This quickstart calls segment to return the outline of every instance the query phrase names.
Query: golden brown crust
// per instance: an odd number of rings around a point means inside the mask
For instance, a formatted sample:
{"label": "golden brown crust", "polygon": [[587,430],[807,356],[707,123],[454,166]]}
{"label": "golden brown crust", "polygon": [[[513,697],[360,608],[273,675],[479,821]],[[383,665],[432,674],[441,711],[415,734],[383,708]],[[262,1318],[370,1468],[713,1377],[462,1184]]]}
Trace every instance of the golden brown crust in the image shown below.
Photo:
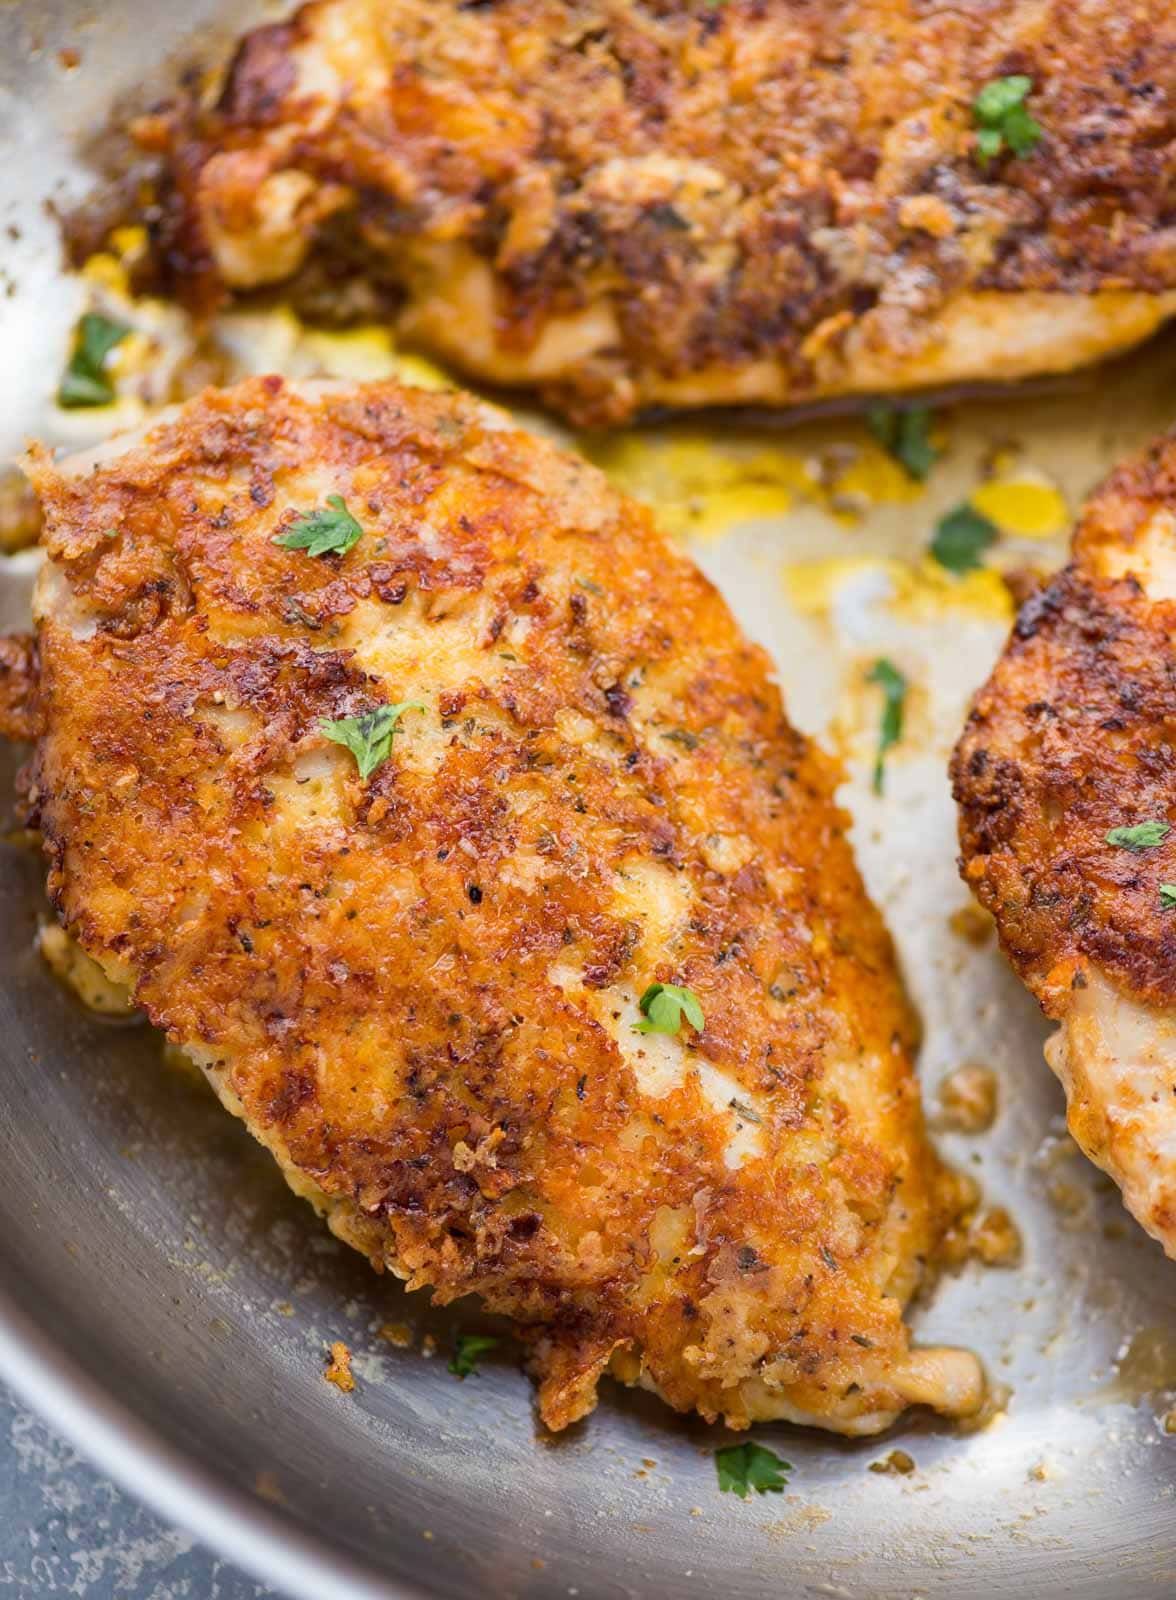
{"label": "golden brown crust", "polygon": [[[215,1082],[301,1185],[325,1198],[342,1235],[443,1301],[474,1292],[532,1329],[545,1419],[558,1428],[590,1408],[603,1366],[623,1356],[675,1406],[747,1421],[761,1389],[828,1426],[879,1426],[910,1400],[939,1394],[909,1351],[901,1313],[946,1224],[953,1191],[925,1142],[910,1057],[914,1031],[885,931],[854,870],[828,760],[788,725],[763,652],[743,639],[714,588],[596,473],[465,399],[385,386],[302,395],[269,378],[193,400],[140,447],[72,476],[35,457],[49,562],[38,599],[46,732],[37,749],[32,793],[51,862],[50,889],[66,925],[106,970],[127,975],[152,1019],[209,1064]],[[318,724],[390,700],[421,700],[368,784]],[[273,544],[275,530],[339,492],[365,529],[352,551],[318,559]],[[653,979],[689,984],[705,1007],[705,1032],[644,1041],[632,1031],[633,999]]]}
{"label": "golden brown crust", "polygon": [[1004,654],[973,706],[952,764],[965,878],[996,920],[1004,947],[1019,971],[1054,1016],[1065,1010],[1065,986],[1086,962],[1111,975],[1121,990],[1151,1004],[1170,1008],[1176,998],[1176,915],[1161,905],[1160,883],[1176,883],[1176,832],[1155,848],[1136,853],[1107,843],[1108,831],[1147,820],[1175,823],[1176,757],[1171,731],[1176,725],[1176,681],[1171,670],[1176,601],[1148,591],[1154,564],[1141,541],[1176,504],[1176,436],[1171,436],[1114,474],[1090,504],[1075,537],[1075,561],[1023,606]]}
{"label": "golden brown crust", "polygon": [[0,635],[0,737],[16,741],[32,740],[40,730],[38,695],[38,655],[35,637],[30,634]]}
{"label": "golden brown crust", "polygon": [[[732,0],[668,6],[657,0],[508,0],[472,7],[449,0],[316,0],[288,23],[259,30],[242,44],[214,108],[181,105],[146,131],[167,149],[168,186],[156,235],[166,274],[205,304],[224,284],[286,280],[312,257],[345,277],[356,261],[409,296],[408,327],[471,372],[535,384],[580,421],[617,421],[645,403],[801,398],[860,387],[851,369],[906,372],[905,384],[1026,370],[1006,349],[936,363],[934,341],[952,337],[938,319],[977,294],[1086,296],[1123,289],[1155,294],[1176,288],[1176,16],[1167,0],[981,0],[950,7],[917,0]],[[985,82],[1015,72],[1033,77],[1032,112],[1046,134],[1029,156],[978,162],[971,104]],[[1004,312],[981,301],[964,345]],[[1117,336],[1124,343],[1148,330],[1143,316]],[[459,306],[462,336],[445,336]]]}

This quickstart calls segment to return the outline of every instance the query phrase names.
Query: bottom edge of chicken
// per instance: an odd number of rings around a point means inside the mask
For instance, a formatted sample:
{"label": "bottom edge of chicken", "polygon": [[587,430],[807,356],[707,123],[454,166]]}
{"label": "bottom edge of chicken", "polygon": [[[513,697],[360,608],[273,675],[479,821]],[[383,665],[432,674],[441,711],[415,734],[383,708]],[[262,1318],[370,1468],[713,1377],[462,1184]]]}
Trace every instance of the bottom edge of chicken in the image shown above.
{"label": "bottom edge of chicken", "polygon": [[44,503],[46,560],[35,597],[34,698],[7,722],[37,740],[24,781],[27,811],[44,836],[52,900],[70,933],[207,1077],[341,1238],[438,1303],[473,1293],[520,1328],[546,1424],[558,1430],[591,1410],[605,1372],[732,1426],[777,1417],[856,1435],[880,1430],[915,1402],[958,1416],[977,1411],[985,1389],[979,1363],[964,1350],[912,1347],[903,1316],[959,1211],[961,1188],[927,1144],[911,1060],[915,1032],[886,933],[852,862],[832,764],[789,725],[764,652],[744,638],[711,583],[594,470],[470,399],[397,387],[296,386],[268,377],[192,400],[137,437],[59,467],[35,450],[28,467]]}

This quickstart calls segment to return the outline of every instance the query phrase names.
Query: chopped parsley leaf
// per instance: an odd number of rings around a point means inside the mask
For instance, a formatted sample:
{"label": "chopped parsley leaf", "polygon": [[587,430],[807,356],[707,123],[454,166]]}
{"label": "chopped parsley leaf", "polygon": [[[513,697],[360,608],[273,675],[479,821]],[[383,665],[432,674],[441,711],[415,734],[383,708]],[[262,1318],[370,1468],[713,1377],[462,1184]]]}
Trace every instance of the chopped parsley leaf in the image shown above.
{"label": "chopped parsley leaf", "polygon": [[723,1448],[715,1452],[715,1463],[720,1491],[733,1493],[746,1500],[751,1491],[761,1494],[768,1492],[782,1492],[788,1481],[786,1474],[793,1470],[792,1464],[780,1458],[772,1451],[752,1441],[747,1441],[741,1444]]}
{"label": "chopped parsley leaf", "polygon": [[1162,821],[1150,819],[1135,825],[1113,828],[1105,835],[1107,844],[1137,853],[1161,845],[1170,831],[1170,825]]}
{"label": "chopped parsley leaf", "polygon": [[1033,87],[1033,80],[1025,74],[1013,74],[988,82],[978,93],[973,103],[973,115],[977,126],[976,149],[980,164],[983,168],[1006,148],[1016,156],[1028,155],[1036,146],[1045,132],[1024,105]]}
{"label": "chopped parsley leaf", "polygon": [[1031,153],[1043,135],[1044,131],[1023,105],[1017,105],[1005,116],[1002,126],[1003,135],[1006,143],[1016,156],[1021,156]]}
{"label": "chopped parsley leaf", "polygon": [[349,512],[341,495],[334,494],[327,497],[327,509],[318,509],[298,517],[283,534],[274,537],[273,543],[289,549],[304,549],[312,558],[333,553],[343,554],[350,550],[362,536],[362,527]]}
{"label": "chopped parsley leaf", "polygon": [[939,520],[930,548],[931,555],[945,569],[960,577],[983,566],[981,556],[998,537],[999,530],[992,521],[966,502],[946,514]]}
{"label": "chopped parsley leaf", "polygon": [[974,102],[974,111],[977,121],[984,126],[997,127],[1012,110],[1023,104],[1032,88],[1032,78],[1023,74],[1013,74],[989,81],[978,93]]}
{"label": "chopped parsley leaf", "polygon": [[373,771],[388,758],[400,716],[409,709],[426,710],[422,703],[404,702],[393,705],[382,705],[358,716],[320,722],[320,729],[325,737],[347,748],[355,756],[361,780],[366,781]]}
{"label": "chopped parsley leaf", "polygon": [[922,483],[941,453],[931,441],[929,435],[933,414],[929,407],[917,406],[901,410],[889,405],[874,405],[866,411],[866,422],[870,432],[879,445],[901,464],[911,478]]}
{"label": "chopped parsley leaf", "polygon": [[105,366],[110,352],[133,331],[128,325],[95,313],[85,313],[78,323],[72,355],[60,382],[57,397],[58,406],[68,409],[105,406],[115,401],[115,389]]}
{"label": "chopped parsley leaf", "polygon": [[998,155],[1003,147],[1004,141],[1002,133],[995,128],[982,127],[976,133],[976,147],[981,166],[985,166]]}
{"label": "chopped parsley leaf", "polygon": [[901,740],[907,681],[903,675],[888,659],[877,660],[867,675],[867,681],[881,687],[883,695],[883,706],[872,785],[875,793],[882,794],[884,785],[884,770],[886,753]]}
{"label": "chopped parsley leaf", "polygon": [[638,1005],[644,1019],[635,1025],[635,1031],[645,1034],[656,1033],[675,1035],[679,1032],[683,1018],[697,1031],[704,1029],[704,1016],[701,1004],[696,994],[685,986],[656,983],[649,986],[640,998]]}
{"label": "chopped parsley leaf", "polygon": [[1176,884],[1161,883],[1159,887],[1159,892],[1161,909],[1167,910],[1176,909]]}
{"label": "chopped parsley leaf", "polygon": [[479,1369],[477,1364],[480,1357],[497,1348],[500,1341],[494,1336],[474,1334],[460,1334],[456,1340],[455,1353],[448,1365],[448,1370],[456,1376],[462,1379],[478,1373]]}

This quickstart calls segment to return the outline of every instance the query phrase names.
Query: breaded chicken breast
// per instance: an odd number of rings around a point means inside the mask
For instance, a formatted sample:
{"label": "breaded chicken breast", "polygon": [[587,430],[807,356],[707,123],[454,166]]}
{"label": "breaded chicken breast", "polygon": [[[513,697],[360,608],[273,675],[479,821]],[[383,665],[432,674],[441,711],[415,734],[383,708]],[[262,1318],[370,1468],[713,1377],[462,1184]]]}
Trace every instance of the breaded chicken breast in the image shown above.
{"label": "breaded chicken breast", "polygon": [[36,594],[38,702],[19,692],[22,651],[9,651],[8,724],[38,733],[26,800],[46,842],[52,902],[83,948],[186,1051],[343,1239],[439,1302],[472,1293],[516,1320],[529,1344],[545,1422],[558,1429],[589,1411],[605,1370],[713,1419],[789,1418],[852,1434],[879,1430],[915,1401],[958,1416],[980,1403],[982,1374],[966,1352],[911,1348],[902,1312],[936,1255],[961,1193],[926,1143],[910,1056],[915,1032],[885,931],[853,866],[831,764],[787,723],[764,653],[743,638],[713,587],[600,474],[469,399],[387,386],[296,389],[275,377],[204,395],[96,463],[58,468],[40,451],[29,466],[44,507],[47,563]]}
{"label": "breaded chicken breast", "polygon": [[1023,607],[1002,660],[975,702],[953,763],[965,879],[995,918],[1006,953],[1059,1028],[1047,1047],[1047,1058],[1066,1089],[1070,1130],[1088,1156],[1114,1178],[1135,1218],[1176,1257],[1176,832],[1176,677],[1172,668],[1176,629],[1176,433],[1115,474],[1093,499],[1075,535],[1072,564]]}
{"label": "breaded chicken breast", "polygon": [[1176,307],[1176,13],[1168,0],[981,0],[947,6],[912,0],[569,0],[314,0],[289,20],[251,33],[210,93],[138,124],[141,141],[165,154],[155,233],[164,278],[204,306],[225,292],[309,278],[318,305],[335,306],[358,275],[401,294],[400,332],[478,379],[535,387],[579,424],[617,423],[650,406],[774,404],[1068,370],[1141,339]]}

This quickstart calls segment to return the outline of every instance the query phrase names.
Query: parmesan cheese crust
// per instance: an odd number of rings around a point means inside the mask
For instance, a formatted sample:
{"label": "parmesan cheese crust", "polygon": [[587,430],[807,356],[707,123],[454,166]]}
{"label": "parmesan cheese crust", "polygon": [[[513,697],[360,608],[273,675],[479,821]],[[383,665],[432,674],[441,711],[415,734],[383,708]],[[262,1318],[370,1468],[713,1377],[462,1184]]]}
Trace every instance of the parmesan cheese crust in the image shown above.
{"label": "parmesan cheese crust", "polygon": [[[199,306],[231,292],[284,282],[320,312],[349,302],[357,277],[398,298],[400,332],[481,380],[532,387],[580,424],[617,423],[650,406],[769,405],[1070,370],[1142,339],[1176,308],[1176,14],[1168,0],[973,0],[952,7],[915,0],[505,0],[473,6],[455,0],[314,0],[288,21],[250,33],[212,92],[138,124],[141,141],[163,155],[163,185],[154,233],[163,277]],[[1041,139],[988,157],[978,146],[973,106],[983,86],[1014,74],[1032,81],[1028,107]]]}
{"label": "parmesan cheese crust", "polygon": [[[1115,473],[1092,500],[1076,532],[1072,563],[1023,607],[1004,655],[975,701],[953,763],[965,880],[995,918],[1006,953],[1059,1028],[1046,1053],[1067,1091],[1070,1131],[1088,1155],[1117,1181],[1135,1218],[1176,1257],[1176,897],[1160,887],[1176,885],[1176,756],[1172,741],[1176,712],[1171,643],[1176,632],[1176,441],[1173,434]],[[1130,832],[1144,821],[1154,825],[1141,836]]]}
{"label": "parmesan cheese crust", "polygon": [[[964,1351],[911,1349],[902,1311],[933,1262],[963,1195],[926,1143],[911,1062],[915,1033],[888,939],[853,866],[830,761],[789,726],[764,653],[743,638],[714,589],[601,474],[468,399],[386,386],[296,388],[275,377],[204,395],[98,461],[59,469],[40,451],[29,465],[44,506],[47,562],[37,595],[38,693],[8,698],[38,737],[26,793],[50,859],[50,893],[68,930],[208,1077],[342,1238],[439,1302],[474,1293],[516,1320],[529,1345],[545,1422],[558,1429],[590,1410],[605,1369],[712,1419],[792,1418],[852,1434],[882,1429],[912,1402],[966,1415],[981,1403],[981,1370]],[[390,752],[367,779],[322,724],[406,701]],[[336,494],[363,530],[346,553],[314,556],[274,540]],[[641,1035],[638,999],[653,981],[689,986],[703,1007],[704,1028]]]}

